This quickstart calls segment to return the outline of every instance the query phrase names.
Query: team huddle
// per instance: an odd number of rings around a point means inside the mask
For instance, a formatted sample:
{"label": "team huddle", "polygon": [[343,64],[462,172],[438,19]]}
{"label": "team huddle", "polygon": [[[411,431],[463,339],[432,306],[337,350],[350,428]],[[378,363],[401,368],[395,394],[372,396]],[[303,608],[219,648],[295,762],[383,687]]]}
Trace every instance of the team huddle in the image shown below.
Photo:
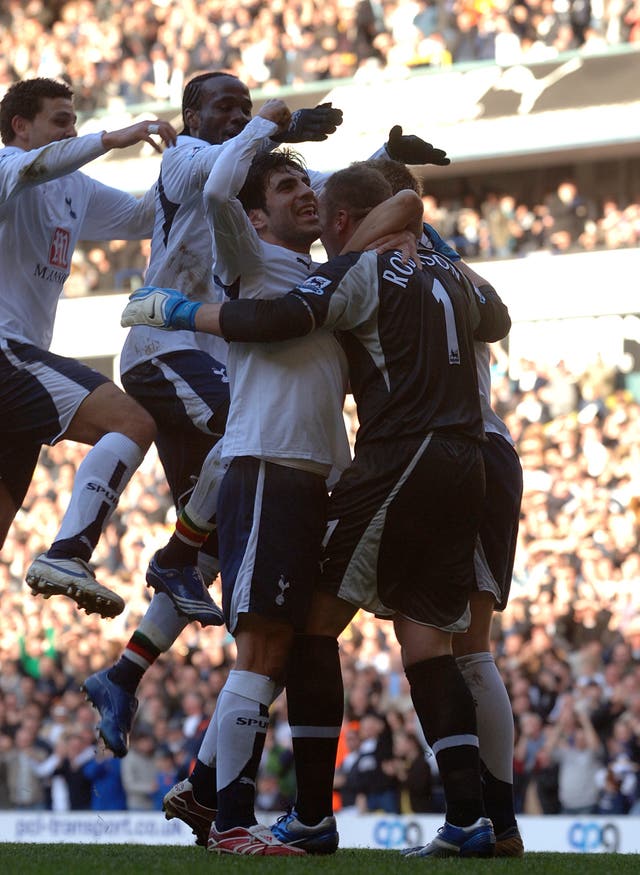
{"label": "team huddle", "polygon": [[[136,690],[145,672],[191,622],[226,626],[235,639],[237,659],[218,698],[192,772],[165,795],[164,813],[188,823],[200,844],[216,854],[297,856],[334,853],[340,844],[332,803],[334,771],[344,705],[338,638],[360,608],[393,622],[416,713],[438,765],[446,800],[446,822],[429,844],[401,852],[406,856],[522,856],[523,846],[513,809],[513,721],[509,700],[490,651],[491,616],[508,602],[523,477],[508,429],[490,408],[489,344],[508,335],[509,315],[493,287],[466,265],[424,220],[416,180],[404,164],[449,164],[445,153],[395,127],[377,154],[329,175],[312,172],[288,144],[327,139],[343,121],[331,103],[292,113],[281,99],[269,99],[254,118],[249,90],[227,73],[206,73],[192,79],[184,89],[181,134],[163,121],[140,122],[120,131],[77,137],[71,91],[63,83],[39,78],[12,85],[0,104],[0,255],[5,267],[0,303],[3,439],[0,448],[0,527],[2,544],[28,489],[41,446],[66,438],[92,445],[76,475],[69,505],[54,543],[28,568],[27,583],[35,594],[68,596],[87,611],[113,618],[125,608],[122,598],[100,584],[88,562],[122,492],[154,441],[178,512],[175,530],[146,571],[154,598],[117,663],[85,679],[84,690],[100,714],[99,734],[117,757],[125,756],[137,707]],[[122,391],[95,370],[49,351],[56,307],[78,239],[152,238],[146,286],[133,294],[121,318],[129,332],[121,356]],[[270,827],[256,822],[255,785],[272,703],[286,689],[298,789],[294,807]],[[78,169],[107,150],[155,140],[165,143],[157,184],[142,200],[95,182]],[[352,459],[342,412],[347,390],[356,401],[359,425]],[[320,238],[330,260],[315,265],[309,251]],[[222,584],[221,608],[208,591],[219,572]]]}

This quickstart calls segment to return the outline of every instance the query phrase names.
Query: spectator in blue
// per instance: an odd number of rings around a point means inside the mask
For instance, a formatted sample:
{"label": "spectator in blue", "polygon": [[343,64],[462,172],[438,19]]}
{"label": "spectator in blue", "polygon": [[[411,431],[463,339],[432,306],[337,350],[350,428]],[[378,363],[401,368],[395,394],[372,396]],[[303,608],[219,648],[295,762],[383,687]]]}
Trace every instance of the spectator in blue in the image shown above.
{"label": "spectator in blue", "polygon": [[83,774],[91,783],[91,800],[90,804],[91,810],[97,811],[126,810],[127,806],[126,794],[121,779],[121,760],[99,751],[94,758],[85,764],[83,768]]}

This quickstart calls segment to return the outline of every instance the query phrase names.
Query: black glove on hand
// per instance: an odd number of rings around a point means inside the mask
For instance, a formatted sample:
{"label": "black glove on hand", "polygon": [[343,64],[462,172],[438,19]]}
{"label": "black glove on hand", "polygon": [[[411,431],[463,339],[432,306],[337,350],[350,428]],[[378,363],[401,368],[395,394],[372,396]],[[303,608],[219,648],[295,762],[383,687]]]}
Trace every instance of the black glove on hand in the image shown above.
{"label": "black glove on hand", "polygon": [[342,110],[333,108],[331,103],[325,103],[313,108],[308,108],[297,110],[292,114],[290,125],[285,132],[271,136],[271,140],[280,143],[298,143],[308,141],[323,141],[327,139],[330,133],[334,133],[343,120]]}
{"label": "black glove on hand", "polygon": [[438,149],[416,135],[402,135],[402,126],[396,125],[390,130],[388,142],[384,145],[390,158],[406,164],[415,165],[431,164],[445,167],[451,163],[444,150]]}

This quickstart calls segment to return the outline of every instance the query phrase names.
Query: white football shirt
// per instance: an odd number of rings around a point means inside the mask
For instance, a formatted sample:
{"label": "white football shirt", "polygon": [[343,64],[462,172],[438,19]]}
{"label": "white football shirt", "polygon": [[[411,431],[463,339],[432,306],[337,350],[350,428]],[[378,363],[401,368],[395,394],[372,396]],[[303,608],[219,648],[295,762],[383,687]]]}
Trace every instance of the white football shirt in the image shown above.
{"label": "white football shirt", "polygon": [[58,141],[28,152],[14,145],[0,149],[0,336],[30,343],[45,349],[50,346],[58,300],[70,271],[72,254],[79,239],[138,239],[150,236],[153,225],[153,202],[150,196],[141,199],[102,184],[81,173],[78,168],[105,153],[101,132]]}
{"label": "white football shirt", "polygon": [[[155,218],[151,246],[150,262],[145,277],[145,285],[178,289],[191,300],[215,302],[222,300],[222,292],[215,282],[212,270],[212,241],[202,196],[203,189],[212,167],[225,150],[234,148],[235,138],[220,145],[213,145],[203,140],[186,135],[179,135],[175,146],[163,152],[160,174],[155,187]],[[121,353],[120,368],[122,374],[157,355],[183,350],[201,349],[222,363],[226,362],[228,345],[220,337],[187,331],[165,331],[149,326],[135,326],[129,331]],[[270,144],[262,143],[263,149]]]}
{"label": "white football shirt", "polygon": [[[231,403],[223,444],[224,457],[249,455],[317,472],[327,476],[332,467],[339,472],[351,462],[342,409],[348,380],[346,358],[332,332],[319,330],[303,338],[279,343],[230,343],[227,366],[230,380]],[[235,195],[244,181],[250,163],[264,137],[275,131],[276,125],[257,116],[234,140],[234,149],[220,156],[205,187],[205,204],[214,241],[214,272],[226,286],[234,285],[240,297],[279,298],[307,277],[315,267],[310,256],[261,241]]]}

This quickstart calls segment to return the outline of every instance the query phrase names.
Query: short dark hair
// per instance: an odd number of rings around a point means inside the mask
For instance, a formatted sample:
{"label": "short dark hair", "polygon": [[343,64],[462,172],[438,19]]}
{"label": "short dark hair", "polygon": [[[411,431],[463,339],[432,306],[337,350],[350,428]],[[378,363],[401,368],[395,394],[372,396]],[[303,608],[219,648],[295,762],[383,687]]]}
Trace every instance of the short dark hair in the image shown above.
{"label": "short dark hair", "polygon": [[235,75],[224,71],[210,71],[195,76],[189,80],[183,91],[182,104],[182,119],[184,128],[182,133],[188,133],[190,129],[185,116],[186,110],[192,109],[196,111],[201,108],[202,94],[202,87],[204,83],[214,78],[227,77],[238,79]]}
{"label": "short dark hair", "polygon": [[325,185],[322,195],[323,202],[327,216],[332,216],[340,209],[344,209],[353,219],[362,219],[377,205],[392,196],[391,186],[379,170],[372,167],[366,166],[363,162],[354,164],[331,175]]}
{"label": "short dark hair", "polygon": [[296,170],[308,176],[308,170],[301,156],[290,148],[270,152],[264,151],[257,154],[250,165],[245,182],[237,196],[247,214],[252,209],[266,209],[266,191],[271,177],[274,172]]}
{"label": "short dark hair", "polygon": [[372,158],[365,161],[356,163],[376,169],[384,176],[391,186],[393,195],[400,191],[409,189],[415,191],[418,195],[422,196],[422,186],[420,182],[411,171],[404,163],[388,158]]}
{"label": "short dark hair", "polygon": [[53,98],[63,98],[71,100],[73,96],[73,90],[66,84],[57,80],[41,77],[37,77],[20,81],[11,85],[0,102],[0,137],[5,145],[10,144],[15,138],[12,123],[13,118],[19,116],[27,120],[32,121],[42,109],[42,103],[44,99]]}

